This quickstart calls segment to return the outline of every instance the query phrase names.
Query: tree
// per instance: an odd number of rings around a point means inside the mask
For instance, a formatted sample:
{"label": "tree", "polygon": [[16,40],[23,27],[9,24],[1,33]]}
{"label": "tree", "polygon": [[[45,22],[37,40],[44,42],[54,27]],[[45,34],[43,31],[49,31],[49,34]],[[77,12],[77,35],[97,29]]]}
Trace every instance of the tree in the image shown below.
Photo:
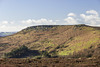
{"label": "tree", "polygon": [[10,58],[18,58],[28,55],[29,51],[29,49],[24,45],[20,47],[11,51],[11,52],[5,54],[5,57]]}

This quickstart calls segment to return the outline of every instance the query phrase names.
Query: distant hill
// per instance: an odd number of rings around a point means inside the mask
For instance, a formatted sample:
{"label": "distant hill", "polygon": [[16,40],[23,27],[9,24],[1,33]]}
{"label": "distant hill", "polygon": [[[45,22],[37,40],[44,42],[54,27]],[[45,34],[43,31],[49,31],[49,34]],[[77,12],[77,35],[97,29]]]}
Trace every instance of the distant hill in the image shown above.
{"label": "distant hill", "polygon": [[[95,56],[100,56],[100,53],[96,53],[97,50],[100,51],[99,49],[100,41],[100,27],[94,27],[82,24],[78,25],[47,25],[35,26],[29,27],[11,36],[7,36],[7,37],[0,38],[0,57],[2,57],[4,53],[10,52],[13,49],[19,48],[20,46],[24,45],[28,47],[28,49],[33,50],[35,50],[41,52],[45,51],[46,52],[50,54],[48,55],[55,56],[67,56],[71,55],[69,56],[75,55],[75,56],[79,54],[80,54],[80,52],[86,53],[85,50],[87,51],[87,55],[83,55],[86,56],[87,56],[89,51],[90,53],[92,54],[88,56],[92,56],[90,57]],[[94,52],[95,53],[92,53],[90,52]],[[28,57],[30,57],[29,55]]]}
{"label": "distant hill", "polygon": [[0,32],[0,37],[8,36],[13,34],[17,32]]}

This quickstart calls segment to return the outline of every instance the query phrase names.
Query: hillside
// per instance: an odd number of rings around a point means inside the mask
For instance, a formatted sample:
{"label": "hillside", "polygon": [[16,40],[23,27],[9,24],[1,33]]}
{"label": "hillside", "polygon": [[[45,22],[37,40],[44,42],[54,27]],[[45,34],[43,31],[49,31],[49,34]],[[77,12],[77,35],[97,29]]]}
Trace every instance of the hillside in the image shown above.
{"label": "hillside", "polygon": [[[46,51],[52,56],[64,56],[73,55],[74,53],[78,54],[80,52],[84,52],[85,49],[92,51],[90,50],[96,50],[94,49],[100,48],[99,46],[100,44],[100,27],[93,27],[85,25],[81,24],[83,25],[51,25],[35,26],[29,27],[13,35],[5,37],[0,38],[0,57],[3,57],[3,54],[6,53],[10,52],[11,50],[19,47],[23,45],[27,46],[30,50],[45,51]],[[99,52],[98,55],[100,55]],[[97,53],[92,53],[95,54]],[[100,51],[99,49],[98,51]],[[95,56],[94,54],[93,56]]]}

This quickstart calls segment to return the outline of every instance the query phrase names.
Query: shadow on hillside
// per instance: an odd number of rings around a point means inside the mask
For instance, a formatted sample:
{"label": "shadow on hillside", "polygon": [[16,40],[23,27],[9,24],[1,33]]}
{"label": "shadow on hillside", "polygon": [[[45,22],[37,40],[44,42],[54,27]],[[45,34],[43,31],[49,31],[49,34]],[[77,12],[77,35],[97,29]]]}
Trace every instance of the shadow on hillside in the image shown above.
{"label": "shadow on hillside", "polygon": [[46,51],[32,50],[28,49],[28,47],[27,47],[23,45],[23,46],[20,47],[16,49],[14,49],[10,52],[9,53],[5,53],[4,57],[5,55],[5,58],[22,58],[33,57],[31,58],[38,56],[41,58],[41,57],[45,57],[50,58],[51,56],[52,55],[48,55],[50,54]]}
{"label": "shadow on hillside", "polygon": [[8,58],[25,58],[31,56],[36,56],[41,54],[40,51],[36,50],[31,50],[27,48],[29,47],[27,47],[23,45],[23,46],[20,47],[16,49],[11,50],[11,52],[7,53],[5,53],[5,57]]}
{"label": "shadow on hillside", "polygon": [[24,58],[32,56],[34,57],[35,56],[41,55],[40,51],[36,50],[29,50],[26,55],[24,52],[23,56],[19,57],[16,58]]}

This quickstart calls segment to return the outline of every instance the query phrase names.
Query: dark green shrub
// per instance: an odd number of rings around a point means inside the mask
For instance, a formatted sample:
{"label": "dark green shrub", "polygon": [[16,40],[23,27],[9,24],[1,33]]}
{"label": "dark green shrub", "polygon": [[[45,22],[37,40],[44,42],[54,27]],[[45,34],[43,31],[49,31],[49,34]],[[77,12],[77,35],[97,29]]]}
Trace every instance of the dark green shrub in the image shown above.
{"label": "dark green shrub", "polygon": [[25,46],[24,45],[20,47],[11,51],[11,52],[5,54],[5,57],[10,58],[18,58],[22,57],[27,56],[30,50]]}

